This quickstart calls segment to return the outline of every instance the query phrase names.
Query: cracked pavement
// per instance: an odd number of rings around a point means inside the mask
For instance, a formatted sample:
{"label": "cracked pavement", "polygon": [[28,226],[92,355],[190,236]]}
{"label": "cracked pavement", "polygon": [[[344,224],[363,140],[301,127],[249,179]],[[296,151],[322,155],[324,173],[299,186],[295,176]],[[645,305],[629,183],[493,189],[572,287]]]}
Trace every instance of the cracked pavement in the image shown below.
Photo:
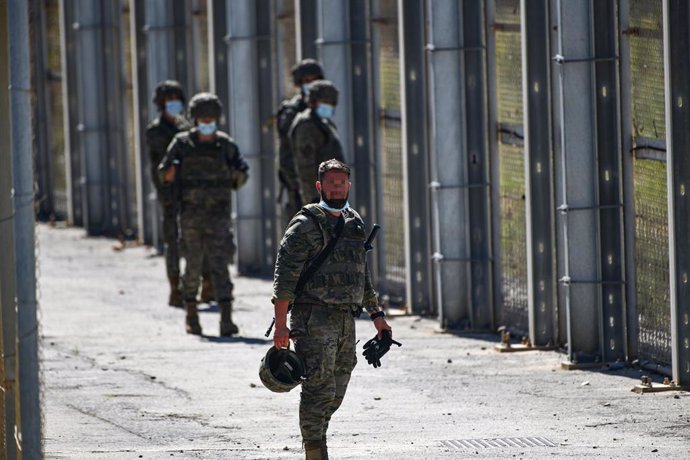
{"label": "cracked pavement", "polygon": [[[235,286],[235,320],[242,330],[239,337],[218,338],[218,307],[204,305],[200,317],[206,336],[198,337],[184,334],[184,311],[166,306],[167,292],[163,260],[144,247],[132,247],[116,253],[113,240],[85,237],[82,229],[38,226],[38,236],[41,361],[45,458],[63,459],[189,458],[194,459],[290,459],[303,457],[298,425],[298,389],[286,394],[274,394],[263,388],[258,377],[259,361],[271,343],[263,335],[272,317],[271,281],[232,275]],[[500,338],[495,334],[439,333],[436,320],[409,316],[391,318],[395,337],[404,344],[384,356],[382,369],[372,369],[361,356],[361,345],[375,333],[371,323],[363,319],[357,322],[360,358],[344,403],[332,420],[328,448],[332,459],[392,458],[399,459],[487,458],[646,458],[687,459],[690,446],[690,395],[681,391],[640,395],[629,391],[643,373],[638,369],[566,371],[559,366],[564,356],[556,352],[496,353],[493,348]],[[544,437],[556,446],[462,448],[443,441]],[[651,375],[656,383],[663,377]]]}

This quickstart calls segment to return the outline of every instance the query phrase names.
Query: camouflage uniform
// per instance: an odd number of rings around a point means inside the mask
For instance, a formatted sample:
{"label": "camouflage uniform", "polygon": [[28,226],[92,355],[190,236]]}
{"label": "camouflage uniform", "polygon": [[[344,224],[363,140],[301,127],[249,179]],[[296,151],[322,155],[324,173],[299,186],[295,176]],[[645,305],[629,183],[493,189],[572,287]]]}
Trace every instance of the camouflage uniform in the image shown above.
{"label": "camouflage uniform", "polygon": [[299,182],[290,141],[289,134],[291,126],[296,116],[301,112],[307,109],[308,105],[304,100],[302,94],[298,94],[290,99],[282,102],[276,115],[277,123],[277,129],[279,137],[279,158],[278,173],[283,192],[287,193],[287,204],[285,208],[285,213],[289,219],[302,207],[302,201],[299,188]]}
{"label": "camouflage uniform", "polygon": [[295,119],[290,130],[290,138],[293,151],[296,170],[299,181],[299,187],[303,202],[308,203],[319,202],[319,197],[314,185],[318,178],[318,167],[322,162],[332,158],[342,162],[345,161],[342,148],[335,124],[329,119],[320,118],[311,108],[299,113]]}
{"label": "camouflage uniform", "polygon": [[317,205],[309,204],[304,209],[315,215],[318,223],[303,210],[292,219],[281,242],[275,267],[273,294],[273,299],[287,300],[293,303],[290,321],[291,335],[296,336],[296,351],[305,363],[307,379],[302,385],[300,405],[300,426],[304,443],[324,440],[331,416],[341,406],[356,361],[354,312],[362,305],[371,313],[378,311],[378,298],[371,282],[363,245],[366,238],[364,224],[360,216],[352,209],[345,209],[341,214],[345,221],[343,231],[331,254],[306,285],[299,298],[295,298],[294,290],[301,273],[312,259],[316,256],[333,236],[339,218],[327,213]]}
{"label": "camouflage uniform", "polygon": [[232,285],[229,274],[228,265],[233,257],[235,249],[231,227],[230,211],[231,207],[231,190],[238,188],[245,183],[248,177],[248,166],[233,140],[225,133],[217,131],[215,141],[203,143],[199,141],[197,128],[178,134],[170,145],[166,156],[159,166],[159,171],[163,172],[173,165],[177,166],[176,181],[179,191],[179,201],[181,234],[186,253],[186,268],[183,278],[185,304],[195,304],[203,257],[208,258],[216,299],[221,309],[221,318],[225,314],[229,315],[232,298]]}
{"label": "camouflage uniform", "polygon": [[151,121],[146,130],[146,140],[149,152],[152,181],[156,190],[158,200],[161,207],[163,220],[163,238],[165,245],[165,256],[167,276],[171,280],[180,277],[179,261],[177,215],[176,192],[172,184],[164,184],[158,175],[158,166],[164,157],[168,146],[177,133],[191,128],[181,117],[173,124],[162,115]]}

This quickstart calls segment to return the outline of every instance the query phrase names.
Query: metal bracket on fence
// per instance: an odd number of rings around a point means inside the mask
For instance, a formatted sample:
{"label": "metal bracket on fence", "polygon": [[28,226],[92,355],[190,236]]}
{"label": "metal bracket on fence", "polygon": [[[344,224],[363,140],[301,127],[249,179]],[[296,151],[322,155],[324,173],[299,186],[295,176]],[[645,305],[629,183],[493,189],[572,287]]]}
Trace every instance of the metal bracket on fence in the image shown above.
{"label": "metal bracket on fence", "polygon": [[369,44],[371,40],[335,40],[329,41],[322,38],[317,39],[313,42],[318,46],[324,46],[345,45],[358,45]]}
{"label": "metal bracket on fence", "polygon": [[261,34],[252,35],[244,36],[234,36],[228,34],[223,37],[223,41],[227,44],[232,44],[230,43],[238,41],[257,40],[269,40],[272,38],[271,35]]}
{"label": "metal bracket on fence", "polygon": [[628,283],[623,280],[609,280],[611,281],[603,280],[575,280],[568,276],[564,276],[559,279],[560,283],[565,286],[568,286],[572,284],[587,284],[610,285],[624,285]]}
{"label": "metal bracket on fence", "polygon": [[562,214],[567,214],[568,212],[575,211],[601,210],[604,209],[616,209],[623,208],[624,204],[618,203],[620,204],[606,205],[601,205],[579,206],[570,206],[567,204],[562,204],[555,209]]}
{"label": "metal bracket on fence", "polygon": [[488,183],[478,183],[462,184],[458,184],[444,185],[437,181],[434,181],[428,184],[431,191],[437,191],[443,189],[462,189],[481,188],[488,187],[492,184]]}
{"label": "metal bracket on fence", "polygon": [[510,331],[505,326],[501,326],[498,330],[501,335],[501,342],[494,346],[494,350],[501,353],[510,352],[532,351],[543,350],[552,350],[557,348],[550,342],[543,346],[534,346],[527,336],[522,336],[519,343],[512,343],[512,339]]}
{"label": "metal bracket on fence", "polygon": [[2,381],[2,385],[0,386],[0,390],[1,390],[6,393],[14,391],[14,386],[17,380],[13,379],[3,379]]}
{"label": "metal bracket on fence", "polygon": [[674,381],[669,379],[670,378],[665,376],[662,383],[655,383],[646,375],[641,376],[641,382],[633,387],[631,391],[642,394],[647,393],[652,393],[670,391],[688,391],[690,388],[678,386]]}
{"label": "metal bracket on fence", "polygon": [[487,47],[483,46],[476,46],[462,47],[464,46],[454,47],[450,46],[444,47],[438,47],[432,43],[429,43],[425,46],[425,50],[430,52],[453,51],[485,51]]}
{"label": "metal bracket on fence", "polygon": [[618,61],[619,57],[617,56],[608,57],[600,58],[592,58],[594,57],[586,58],[582,58],[566,59],[562,54],[557,54],[551,59],[558,64],[577,63],[602,62],[611,62]]}

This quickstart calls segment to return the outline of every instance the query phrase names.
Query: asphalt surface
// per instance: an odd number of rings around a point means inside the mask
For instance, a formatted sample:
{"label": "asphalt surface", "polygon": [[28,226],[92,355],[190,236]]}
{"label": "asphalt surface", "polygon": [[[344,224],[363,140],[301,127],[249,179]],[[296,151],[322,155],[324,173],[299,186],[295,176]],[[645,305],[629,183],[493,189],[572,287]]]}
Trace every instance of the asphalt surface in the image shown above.
{"label": "asphalt surface", "polygon": [[[235,321],[241,328],[240,337],[218,338],[218,307],[202,305],[203,338],[184,333],[184,311],[166,306],[167,289],[163,259],[142,246],[113,251],[114,240],[85,238],[83,230],[38,226],[39,287],[45,459],[290,459],[303,458],[298,425],[299,390],[277,395],[264,388],[258,377],[259,361],[271,343],[263,335],[272,317],[271,281],[235,276]],[[436,320],[409,316],[391,318],[394,335],[404,345],[383,357],[383,368],[373,369],[361,356],[361,345],[375,333],[370,321],[363,319],[357,322],[360,358],[343,405],[331,422],[329,449],[331,459],[570,458],[645,458],[690,459],[690,393],[676,391],[641,395],[630,391],[643,372],[637,369],[561,370],[564,355],[554,352],[497,353],[493,348],[499,338],[494,334],[451,334],[439,332]],[[650,375],[658,383],[663,377]]]}

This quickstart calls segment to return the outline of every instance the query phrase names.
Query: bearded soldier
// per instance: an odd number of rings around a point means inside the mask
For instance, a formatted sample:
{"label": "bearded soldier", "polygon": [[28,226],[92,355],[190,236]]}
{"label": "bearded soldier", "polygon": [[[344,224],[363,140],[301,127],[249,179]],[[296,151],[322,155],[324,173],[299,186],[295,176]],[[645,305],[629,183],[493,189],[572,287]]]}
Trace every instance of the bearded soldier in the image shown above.
{"label": "bearded soldier", "polygon": [[[295,341],[295,350],[304,364],[306,379],[302,384],[299,415],[301,432],[307,459],[327,459],[326,435],[331,417],[342,403],[356,360],[354,317],[359,315],[362,306],[367,310],[379,335],[392,331],[378,305],[378,296],[372,285],[366,259],[364,223],[358,213],[349,207],[347,200],[351,186],[349,167],[338,160],[332,159],[319,164],[315,191],[320,197],[319,204],[307,204],[290,222],[281,242],[275,266],[273,293],[275,317],[274,347],[279,349],[288,347],[290,338]],[[301,275],[309,264],[331,241],[330,253],[300,292],[295,292]],[[287,325],[287,310],[292,303],[289,329]]]}
{"label": "bearded soldier", "polygon": [[299,89],[299,93],[281,103],[276,114],[276,124],[279,137],[279,154],[278,175],[282,189],[281,194],[286,192],[285,214],[287,218],[286,224],[302,206],[302,200],[299,189],[299,183],[294,161],[294,156],[290,142],[289,135],[290,128],[296,116],[309,107],[308,103],[309,85],[312,81],[324,78],[323,70],[320,64],[314,59],[304,59],[294,66],[291,70],[294,86]]}
{"label": "bearded soldier", "polygon": [[235,249],[230,221],[231,191],[242,186],[248,179],[248,166],[235,143],[226,133],[217,130],[217,125],[222,113],[222,104],[216,95],[209,93],[199,93],[192,98],[189,106],[190,116],[195,122],[195,127],[189,131],[177,135],[169,147],[166,156],[159,166],[159,172],[166,182],[176,182],[179,189],[180,226],[182,239],[186,252],[186,267],[183,279],[184,300],[186,309],[186,333],[201,335],[202,331],[198,318],[196,294],[199,284],[201,266],[203,256],[208,260],[216,298],[221,312],[220,336],[229,336],[238,332],[238,328],[232,320],[232,285],[229,275],[228,266],[234,254]]}
{"label": "bearded soldier", "polygon": [[314,188],[314,184],[317,179],[317,173],[320,163],[332,158],[344,163],[344,158],[340,141],[333,119],[338,99],[338,91],[332,83],[326,80],[317,80],[308,85],[309,108],[300,113],[295,119],[290,130],[290,137],[301,196],[303,203],[317,203],[320,199]]}

